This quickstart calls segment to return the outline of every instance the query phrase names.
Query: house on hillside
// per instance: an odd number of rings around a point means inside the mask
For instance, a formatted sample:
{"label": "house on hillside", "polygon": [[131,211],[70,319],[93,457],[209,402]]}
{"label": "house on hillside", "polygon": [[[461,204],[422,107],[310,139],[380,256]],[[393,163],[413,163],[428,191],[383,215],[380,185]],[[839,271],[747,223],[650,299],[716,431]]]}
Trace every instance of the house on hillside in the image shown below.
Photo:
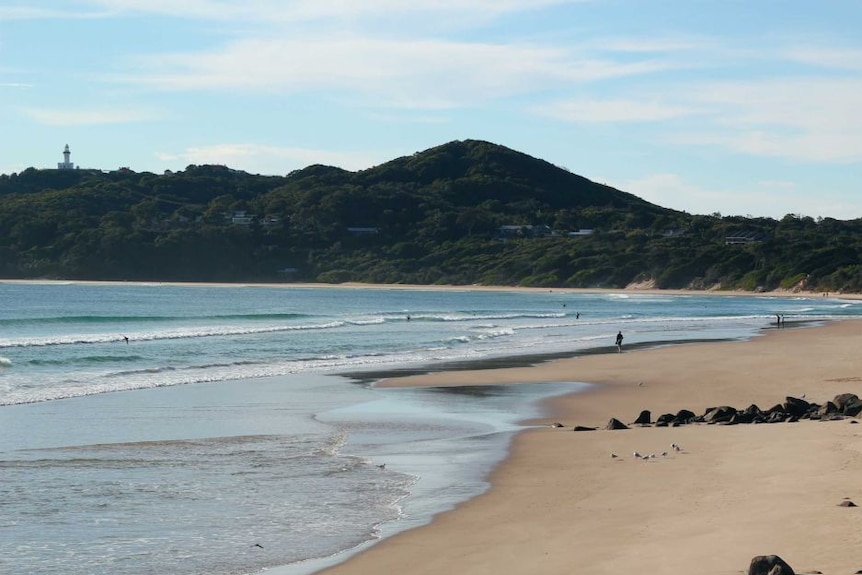
{"label": "house on hillside", "polygon": [[350,234],[357,235],[373,235],[379,233],[379,229],[376,227],[348,227],[347,230]]}
{"label": "house on hillside", "polygon": [[553,230],[548,225],[506,225],[498,227],[498,239],[529,238],[548,237],[554,235]]}
{"label": "house on hillside", "polygon": [[238,210],[233,212],[233,214],[229,216],[230,223],[234,225],[246,227],[251,226],[254,221],[255,216],[247,213],[247,212],[242,210]]}
{"label": "house on hillside", "polygon": [[769,238],[767,235],[761,232],[740,232],[733,235],[725,236],[725,245],[746,245],[761,242]]}

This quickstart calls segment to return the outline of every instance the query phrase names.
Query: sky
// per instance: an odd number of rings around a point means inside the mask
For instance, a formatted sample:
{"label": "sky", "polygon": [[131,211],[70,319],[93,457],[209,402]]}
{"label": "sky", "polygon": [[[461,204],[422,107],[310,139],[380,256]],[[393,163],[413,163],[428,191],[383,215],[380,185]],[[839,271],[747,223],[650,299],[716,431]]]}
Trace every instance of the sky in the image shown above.
{"label": "sky", "polygon": [[523,152],[668,208],[692,213],[781,218],[786,215],[849,219],[862,218],[862,2],[855,0],[368,0],[0,0],[0,174],[31,168],[56,168],[68,143],[72,162],[83,168],[161,173],[195,164],[219,164],[253,173],[282,175],[315,163],[360,170],[455,140],[482,139]]}

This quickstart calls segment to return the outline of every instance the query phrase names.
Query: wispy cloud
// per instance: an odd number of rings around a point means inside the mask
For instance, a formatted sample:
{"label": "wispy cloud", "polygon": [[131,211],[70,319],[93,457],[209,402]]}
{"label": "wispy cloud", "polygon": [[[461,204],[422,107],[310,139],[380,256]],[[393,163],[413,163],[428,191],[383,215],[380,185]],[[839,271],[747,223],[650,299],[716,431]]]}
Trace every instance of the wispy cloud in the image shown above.
{"label": "wispy cloud", "polygon": [[143,84],[162,90],[234,90],[290,92],[330,89],[372,97],[378,106],[435,109],[463,106],[580,83],[648,74],[672,68],[672,63],[656,60],[619,61],[571,52],[561,47],[526,44],[503,44],[430,40],[405,41],[355,36],[336,39],[302,38],[287,40],[243,40],[209,52],[148,56],[137,61],[139,73],[114,80]]}
{"label": "wispy cloud", "polygon": [[698,110],[693,107],[667,105],[657,102],[650,102],[634,100],[595,100],[580,99],[554,102],[537,106],[532,110],[538,114],[569,122],[584,123],[645,122],[658,122],[697,114]]}
{"label": "wispy cloud", "polygon": [[411,14],[469,15],[485,18],[493,18],[512,13],[535,10],[559,5],[583,3],[592,0],[472,0],[468,3],[461,0],[414,0],[409,2],[401,0],[247,0],[240,2],[229,0],[187,0],[180,2],[173,0],[90,0],[87,4],[103,11],[118,14],[136,13],[153,14],[176,17],[218,20],[256,20],[264,22],[296,22],[334,18],[349,19]]}
{"label": "wispy cloud", "polygon": [[388,159],[384,155],[365,152],[350,152],[292,147],[281,147],[249,143],[223,144],[189,148],[177,153],[164,152],[156,154],[158,159],[165,162],[192,164],[216,164],[225,165],[253,173],[282,174],[314,164],[330,165],[353,171],[368,168]]}
{"label": "wispy cloud", "polygon": [[76,108],[73,112],[68,109],[28,108],[22,111],[36,122],[45,125],[59,127],[104,125],[115,124],[124,124],[153,121],[163,118],[164,114],[156,110],[127,108],[83,109]]}
{"label": "wispy cloud", "polygon": [[691,92],[692,103],[712,109],[712,124],[704,129],[674,136],[672,140],[685,145],[695,144],[716,145],[741,153],[764,156],[781,157],[804,161],[822,161],[853,162],[862,160],[862,117],[858,113],[858,95],[862,89],[862,78],[807,77],[743,82],[714,83],[702,86]]}
{"label": "wispy cloud", "polygon": [[814,217],[831,214],[859,214],[858,204],[836,195],[791,194],[800,189],[795,182],[784,180],[753,181],[742,186],[711,189],[688,180],[680,175],[672,173],[658,173],[618,182],[609,181],[610,185],[633,194],[658,205],[697,214],[719,213],[725,216],[747,216],[780,218],[789,213],[800,214]]}
{"label": "wispy cloud", "polygon": [[823,68],[830,68],[854,71],[862,71],[862,49],[856,48],[814,47],[802,47],[792,49],[785,52],[785,56],[791,60]]}

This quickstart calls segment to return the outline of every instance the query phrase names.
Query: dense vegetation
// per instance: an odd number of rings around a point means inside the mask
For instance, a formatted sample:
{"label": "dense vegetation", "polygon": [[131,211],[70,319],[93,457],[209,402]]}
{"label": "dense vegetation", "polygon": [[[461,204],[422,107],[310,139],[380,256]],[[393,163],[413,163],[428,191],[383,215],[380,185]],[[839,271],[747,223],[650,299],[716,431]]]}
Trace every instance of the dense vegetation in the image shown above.
{"label": "dense vegetation", "polygon": [[750,290],[800,287],[828,291],[862,291],[862,222],[787,215],[780,219],[692,215],[663,208],[510,149],[480,141],[454,142],[355,173],[316,164],[283,177],[253,175],[219,166],[190,166],[182,172],[161,174],[88,170],[29,170],[0,177],[0,277],[180,281],[295,281],[513,285],[555,287],[622,287],[634,282],[653,281],[659,288],[738,288]]}

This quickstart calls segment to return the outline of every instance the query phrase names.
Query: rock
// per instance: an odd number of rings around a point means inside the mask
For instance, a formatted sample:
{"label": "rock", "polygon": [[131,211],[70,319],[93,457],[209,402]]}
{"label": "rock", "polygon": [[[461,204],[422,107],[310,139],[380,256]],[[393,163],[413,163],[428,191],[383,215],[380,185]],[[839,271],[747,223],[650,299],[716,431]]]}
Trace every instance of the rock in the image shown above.
{"label": "rock", "polygon": [[674,419],[676,415],[668,413],[660,416],[656,421],[656,426],[660,427],[664,427],[669,425]]}
{"label": "rock", "polygon": [[555,428],[560,428],[565,427],[562,423],[556,422],[552,424],[549,426]]}
{"label": "rock", "polygon": [[817,410],[817,412],[821,417],[833,414],[840,411],[837,405],[833,401],[828,401]]}
{"label": "rock", "polygon": [[786,415],[782,412],[773,412],[769,414],[765,421],[768,423],[779,423],[785,420]]}
{"label": "rock", "polygon": [[797,418],[803,415],[808,411],[810,404],[803,399],[795,398],[788,395],[783,406],[785,412],[792,416],[796,416]]}
{"label": "rock", "polygon": [[848,403],[859,401],[859,397],[855,394],[851,393],[844,393],[835,396],[832,401],[836,406],[839,411],[843,412],[845,405]]}
{"label": "rock", "polygon": [[614,430],[629,429],[629,427],[616,418],[611,418],[607,424],[605,429],[610,430]]}
{"label": "rock", "polygon": [[842,411],[843,414],[845,415],[854,417],[862,413],[862,400],[857,400],[846,403]]}
{"label": "rock", "polygon": [[766,411],[766,414],[780,413],[783,414],[785,413],[784,406],[781,404],[777,404],[773,406],[773,407]]}
{"label": "rock", "polygon": [[732,416],[732,418],[727,422],[730,424],[746,424],[753,423],[757,417],[761,416],[749,413],[742,411],[744,412],[738,412]]}
{"label": "rock", "polygon": [[848,500],[844,500],[838,505],[841,507],[857,507],[857,505],[852,501]]}
{"label": "rock", "polygon": [[757,556],[752,559],[748,571],[748,575],[795,575],[794,571],[786,562],[776,555],[769,555],[767,556]]}
{"label": "rock", "polygon": [[686,424],[691,422],[691,420],[695,419],[696,415],[692,412],[686,409],[682,409],[675,415],[674,420],[679,422],[681,424]]}
{"label": "rock", "polygon": [[642,410],[637,418],[634,422],[634,424],[639,425],[647,425],[651,424],[651,412],[648,410]]}
{"label": "rock", "polygon": [[573,428],[573,431],[579,432],[580,431],[594,431],[598,428],[593,427],[589,427],[578,425]]}
{"label": "rock", "polygon": [[719,407],[714,407],[705,414],[703,418],[705,423],[717,423],[730,421],[735,416],[737,412],[735,408],[728,406],[721,406]]}
{"label": "rock", "polygon": [[760,409],[756,404],[753,404],[744,410],[744,414],[753,416],[762,415],[763,413]]}

